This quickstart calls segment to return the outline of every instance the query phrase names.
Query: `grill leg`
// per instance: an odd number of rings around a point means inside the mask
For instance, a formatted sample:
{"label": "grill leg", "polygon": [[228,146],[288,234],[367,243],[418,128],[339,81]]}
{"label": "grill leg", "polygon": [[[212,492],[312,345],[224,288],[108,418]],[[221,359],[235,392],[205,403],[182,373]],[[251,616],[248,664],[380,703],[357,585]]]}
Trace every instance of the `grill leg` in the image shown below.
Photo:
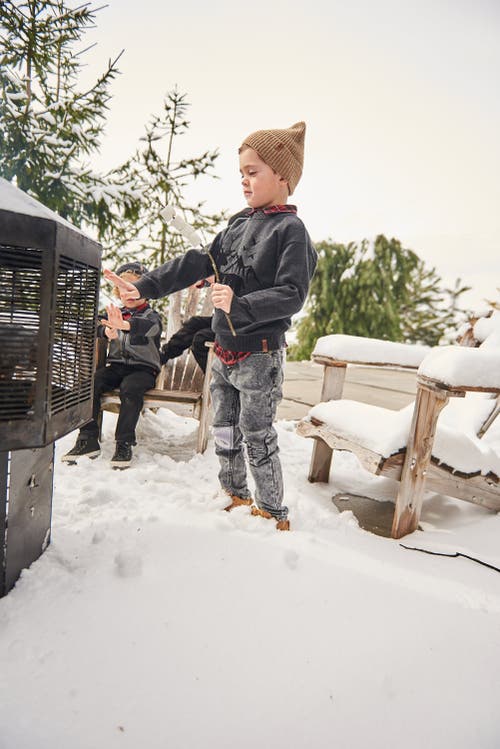
{"label": "grill leg", "polygon": [[14,585],[24,568],[29,567],[44,551],[50,540],[51,515],[53,484],[54,443],[50,443],[47,447],[6,452],[0,452],[0,559],[1,565],[0,596],[5,595]]}

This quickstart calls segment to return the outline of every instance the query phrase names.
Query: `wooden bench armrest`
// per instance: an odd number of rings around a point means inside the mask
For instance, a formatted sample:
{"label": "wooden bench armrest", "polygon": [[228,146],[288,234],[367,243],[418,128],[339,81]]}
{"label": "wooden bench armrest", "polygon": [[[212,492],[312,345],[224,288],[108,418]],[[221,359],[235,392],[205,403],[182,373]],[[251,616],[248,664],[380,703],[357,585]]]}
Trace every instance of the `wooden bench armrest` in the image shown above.
{"label": "wooden bench armrest", "polygon": [[314,362],[327,366],[344,366],[348,364],[353,364],[410,370],[416,370],[430,350],[429,347],[346,335],[335,334],[322,337],[317,340],[312,356]]}
{"label": "wooden bench armrest", "polygon": [[468,391],[487,392],[500,395],[500,351],[496,349],[485,349],[456,346],[444,346],[432,350],[419,367],[418,372],[417,383],[425,387],[448,391],[450,395],[462,396]]}

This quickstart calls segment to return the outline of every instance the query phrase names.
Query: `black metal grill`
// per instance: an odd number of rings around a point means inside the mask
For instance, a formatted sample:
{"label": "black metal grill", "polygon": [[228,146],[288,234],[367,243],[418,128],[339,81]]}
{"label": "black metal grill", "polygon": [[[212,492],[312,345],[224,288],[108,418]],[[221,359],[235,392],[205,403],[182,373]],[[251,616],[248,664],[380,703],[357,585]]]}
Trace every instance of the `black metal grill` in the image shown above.
{"label": "black metal grill", "polygon": [[23,569],[37,559],[49,543],[54,459],[54,440],[74,430],[90,419],[92,410],[92,393],[101,246],[29,196],[0,178],[0,597],[12,587]]}
{"label": "black metal grill", "polygon": [[[36,419],[35,401],[38,393],[47,405],[47,417],[52,417],[79,404],[90,403],[92,395],[93,357],[95,326],[95,304],[99,283],[99,270],[63,255],[59,257],[54,277],[54,303],[52,313],[45,321],[41,322],[42,288],[45,284],[42,250],[0,245],[0,422]],[[52,340],[51,352],[41,345],[47,337]],[[36,383],[40,372],[43,381]]]}

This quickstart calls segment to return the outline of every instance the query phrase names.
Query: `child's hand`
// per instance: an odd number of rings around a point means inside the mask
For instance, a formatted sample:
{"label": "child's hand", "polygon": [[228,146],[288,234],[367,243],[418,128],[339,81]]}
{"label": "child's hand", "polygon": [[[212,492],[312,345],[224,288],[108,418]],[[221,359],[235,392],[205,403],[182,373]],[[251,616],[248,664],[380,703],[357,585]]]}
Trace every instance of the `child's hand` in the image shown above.
{"label": "child's hand", "polygon": [[104,269],[103,273],[106,279],[116,285],[122,293],[122,298],[125,304],[127,300],[140,299],[140,293],[134,284],[126,281],[109,269]]}
{"label": "child's hand", "polygon": [[218,283],[214,283],[212,287],[212,300],[215,308],[218,308],[229,314],[234,293],[230,286]]}
{"label": "child's hand", "polygon": [[[117,339],[118,337],[118,331],[114,328],[112,328],[106,327],[104,331],[105,336],[110,340]],[[106,321],[102,321],[103,323]]]}
{"label": "child's hand", "polygon": [[124,320],[121,311],[117,306],[113,304],[109,304],[106,308],[108,316],[108,320],[104,319],[100,321],[108,328],[112,328],[116,330],[121,330],[130,331],[130,323]]}

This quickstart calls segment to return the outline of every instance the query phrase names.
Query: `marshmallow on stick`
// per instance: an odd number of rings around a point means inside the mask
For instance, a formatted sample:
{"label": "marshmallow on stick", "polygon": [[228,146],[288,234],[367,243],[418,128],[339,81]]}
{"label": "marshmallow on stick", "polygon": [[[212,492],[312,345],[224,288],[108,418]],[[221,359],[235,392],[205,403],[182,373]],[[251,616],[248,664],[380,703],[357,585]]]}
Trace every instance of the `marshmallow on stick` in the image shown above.
{"label": "marshmallow on stick", "polygon": [[[168,205],[160,211],[160,215],[166,223],[170,223],[186,238],[193,248],[204,246],[201,238],[194,228],[178,215],[173,207]],[[216,282],[220,284],[219,272],[214,260],[210,252],[208,253],[213,269]],[[224,312],[229,327],[233,336],[236,336],[236,332],[228,314]]]}
{"label": "marshmallow on stick", "polygon": [[175,209],[171,206],[167,206],[160,211],[160,215],[166,223],[171,223],[190,243],[193,247],[202,246],[202,242],[201,238],[194,228],[184,220],[180,215],[176,214]]}

